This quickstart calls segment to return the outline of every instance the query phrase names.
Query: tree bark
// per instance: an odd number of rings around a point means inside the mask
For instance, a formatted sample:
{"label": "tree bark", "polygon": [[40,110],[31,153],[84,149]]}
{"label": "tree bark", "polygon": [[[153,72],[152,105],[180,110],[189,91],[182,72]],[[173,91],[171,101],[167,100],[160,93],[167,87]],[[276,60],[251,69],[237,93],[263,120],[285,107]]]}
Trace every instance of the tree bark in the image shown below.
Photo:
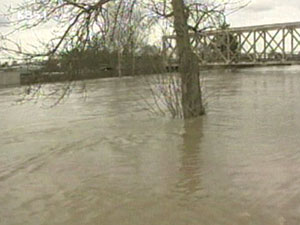
{"label": "tree bark", "polygon": [[183,116],[185,119],[199,116],[204,114],[204,108],[202,102],[201,90],[199,76],[199,66],[197,56],[193,53],[190,40],[187,21],[188,17],[185,7],[184,0],[172,0],[172,5],[174,14],[174,26],[176,34],[177,49],[178,53],[179,61],[179,70],[181,77],[182,102]]}

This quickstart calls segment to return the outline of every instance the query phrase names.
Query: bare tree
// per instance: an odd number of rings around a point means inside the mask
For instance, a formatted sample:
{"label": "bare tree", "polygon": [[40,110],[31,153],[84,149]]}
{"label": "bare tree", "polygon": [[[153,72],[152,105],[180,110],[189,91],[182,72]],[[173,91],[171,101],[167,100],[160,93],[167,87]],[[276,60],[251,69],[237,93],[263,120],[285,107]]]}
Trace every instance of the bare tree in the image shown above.
{"label": "bare tree", "polygon": [[188,26],[187,19],[188,21],[188,15],[186,11],[186,7],[183,0],[172,0],[172,5],[174,12],[174,26],[176,33],[176,37],[178,49],[179,61],[179,69],[181,76],[182,105],[184,118],[195,117],[204,114],[204,108],[202,104],[202,100],[200,84],[199,75],[199,68],[198,61],[196,56],[193,52],[191,47]]}
{"label": "bare tree", "polygon": [[[55,24],[59,29],[54,37],[46,46],[47,51],[33,54],[24,52],[19,48],[15,49],[13,53],[21,53],[28,58],[33,57],[49,57],[54,55],[63,49],[68,49],[75,46],[82,50],[86,49],[91,38],[96,35],[102,38],[103,44],[112,43],[113,49],[117,49],[118,53],[118,67],[119,75],[121,75],[122,61],[123,54],[134,46],[136,39],[134,35],[138,25],[147,17],[138,15],[137,10],[143,8],[145,12],[150,8],[155,13],[157,23],[160,23],[161,19],[167,20],[176,33],[176,37],[179,60],[179,69],[181,81],[181,96],[182,114],[184,118],[195,117],[204,114],[199,76],[199,67],[197,57],[191,48],[190,31],[195,32],[200,32],[206,28],[216,27],[214,21],[222,21],[227,3],[220,4],[200,1],[196,0],[144,0],[146,1],[128,0],[61,0],[57,1],[47,0],[31,0],[23,3],[17,7],[12,9],[10,14],[16,14],[29,11],[36,15],[41,15],[33,18],[27,18],[15,21],[17,27],[15,31],[34,28],[49,24]],[[2,50],[8,51],[8,48],[2,46]]]}

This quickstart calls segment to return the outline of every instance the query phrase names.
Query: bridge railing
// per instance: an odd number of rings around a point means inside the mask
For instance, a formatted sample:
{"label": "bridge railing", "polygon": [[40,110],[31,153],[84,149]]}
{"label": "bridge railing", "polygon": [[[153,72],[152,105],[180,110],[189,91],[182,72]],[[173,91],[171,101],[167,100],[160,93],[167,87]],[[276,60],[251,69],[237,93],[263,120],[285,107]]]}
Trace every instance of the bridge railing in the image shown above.
{"label": "bridge railing", "polygon": [[[199,33],[193,34],[190,35],[193,50],[199,58],[199,63],[203,65],[218,64],[231,65],[246,64],[283,63],[293,61],[300,61],[300,22],[292,23],[277,24],[254,26],[207,31]],[[163,36],[163,51],[165,60],[167,64],[176,64],[178,60],[176,45],[176,36]]]}

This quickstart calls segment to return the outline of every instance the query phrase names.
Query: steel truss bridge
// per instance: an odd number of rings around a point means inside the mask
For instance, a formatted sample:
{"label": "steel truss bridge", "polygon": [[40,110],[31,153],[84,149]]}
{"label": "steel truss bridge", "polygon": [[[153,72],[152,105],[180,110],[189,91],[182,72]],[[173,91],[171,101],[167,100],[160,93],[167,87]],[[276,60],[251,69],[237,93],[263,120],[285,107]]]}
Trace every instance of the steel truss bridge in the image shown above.
{"label": "steel truss bridge", "polygon": [[[281,65],[300,64],[300,22],[296,22],[292,23],[288,23],[264,25],[243,27],[223,29],[224,30],[212,30],[190,35],[193,50],[198,57],[200,66],[248,66],[271,65]],[[163,52],[165,61],[168,66],[178,66],[178,60],[176,46],[176,36],[163,36]]]}

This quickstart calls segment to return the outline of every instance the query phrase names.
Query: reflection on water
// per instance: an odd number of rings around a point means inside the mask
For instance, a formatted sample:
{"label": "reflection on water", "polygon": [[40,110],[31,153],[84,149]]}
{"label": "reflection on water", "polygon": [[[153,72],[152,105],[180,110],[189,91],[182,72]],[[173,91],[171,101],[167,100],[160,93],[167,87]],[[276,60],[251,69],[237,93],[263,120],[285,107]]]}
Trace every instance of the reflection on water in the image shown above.
{"label": "reflection on water", "polygon": [[201,157],[201,151],[200,144],[202,136],[202,118],[195,119],[184,122],[184,132],[182,135],[183,144],[182,142],[181,163],[180,172],[182,176],[177,186],[178,190],[182,190],[184,194],[184,197],[187,197],[189,195],[196,195],[197,191],[199,192],[203,189],[201,183],[201,164],[202,166]]}
{"label": "reflection on water", "polygon": [[18,92],[17,88],[0,89],[0,186],[0,225],[31,224],[55,225],[134,224],[163,224],[262,225],[297,225],[300,220],[300,138],[300,82],[300,67],[269,67],[271,68],[248,69],[232,72],[217,72],[206,74],[206,84],[209,98],[208,115],[188,121],[172,120],[150,116],[142,109],[140,95],[146,88],[134,78],[120,79],[107,79],[87,82],[89,98],[84,102],[78,94],[74,94],[65,104],[46,110],[37,105],[31,104],[17,105],[13,104]]}

